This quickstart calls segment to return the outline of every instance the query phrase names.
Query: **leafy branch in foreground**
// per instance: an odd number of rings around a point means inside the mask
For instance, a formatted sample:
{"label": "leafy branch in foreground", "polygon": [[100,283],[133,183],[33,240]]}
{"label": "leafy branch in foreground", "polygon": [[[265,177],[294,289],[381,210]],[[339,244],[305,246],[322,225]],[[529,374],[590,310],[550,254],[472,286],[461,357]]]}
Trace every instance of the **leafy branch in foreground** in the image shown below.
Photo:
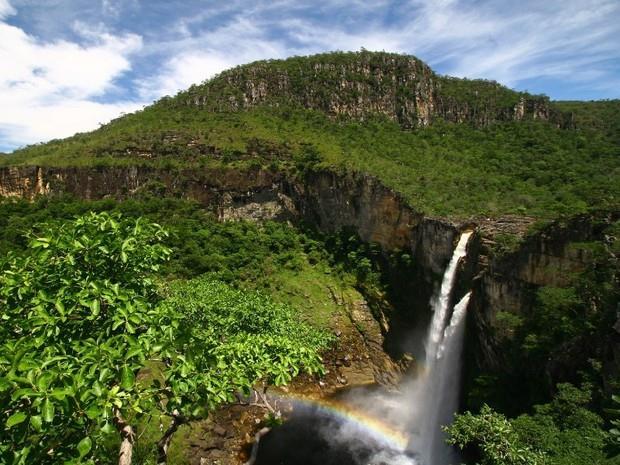
{"label": "leafy branch in foreground", "polygon": [[[248,293],[205,278],[173,284],[166,299],[162,302],[151,276],[172,252],[161,243],[167,234],[159,225],[106,213],[91,213],[67,223],[46,225],[44,234],[34,235],[25,254],[8,258],[0,270],[0,463],[12,464],[109,463],[109,444],[119,443],[119,464],[130,465],[137,427],[145,416],[158,412],[173,419],[158,444],[160,462],[165,462],[170,439],[180,424],[204,417],[216,406],[235,400],[235,393],[249,392],[257,381],[284,385],[302,370],[311,374],[323,371],[319,352],[329,344],[328,336],[299,321],[292,307],[277,304],[259,293]],[[150,382],[140,375],[147,361],[159,361],[161,376]]]}
{"label": "leafy branch in foreground", "polygon": [[120,432],[126,458],[130,461],[130,445],[133,441],[133,431],[125,419],[138,417],[150,409],[153,400],[136,380],[136,375],[152,348],[152,322],[157,298],[154,285],[149,276],[171,252],[160,243],[166,234],[160,226],[139,220],[127,221],[118,216],[103,213],[85,215],[70,223],[48,226],[42,234],[31,237],[28,255],[9,257],[0,275],[0,341],[0,421],[1,427],[0,458],[3,463],[92,463],[99,454],[106,438]]}

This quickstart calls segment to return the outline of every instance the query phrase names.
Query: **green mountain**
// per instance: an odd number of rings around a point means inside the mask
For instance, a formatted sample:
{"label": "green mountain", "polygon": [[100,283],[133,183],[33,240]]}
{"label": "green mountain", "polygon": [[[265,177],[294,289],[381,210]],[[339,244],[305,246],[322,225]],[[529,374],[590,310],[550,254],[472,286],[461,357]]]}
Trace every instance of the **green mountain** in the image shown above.
{"label": "green mountain", "polygon": [[617,205],[620,194],[620,144],[620,101],[588,102],[551,102],[548,98],[510,90],[493,81],[459,79],[437,75],[421,61],[411,56],[363,51],[356,53],[333,53],[271,61],[261,61],[234,68],[172,97],[166,97],[143,110],[117,119],[95,131],[22,149],[0,160],[1,165],[75,166],[150,165],[171,168],[238,167],[257,166],[288,172],[323,167],[361,171],[377,176],[384,184],[403,194],[413,207],[430,215],[466,217],[472,215],[498,216],[510,213],[539,217],[551,217]]}

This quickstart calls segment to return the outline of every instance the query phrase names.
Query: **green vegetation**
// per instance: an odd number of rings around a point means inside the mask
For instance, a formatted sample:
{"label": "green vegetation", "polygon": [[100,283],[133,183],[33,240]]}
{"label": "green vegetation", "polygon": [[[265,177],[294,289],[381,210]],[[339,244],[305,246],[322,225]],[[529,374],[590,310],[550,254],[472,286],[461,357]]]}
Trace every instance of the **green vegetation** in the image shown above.
{"label": "green vegetation", "polygon": [[135,382],[136,373],[153,349],[152,319],[156,298],[155,287],[148,274],[158,270],[159,264],[170,252],[160,242],[165,233],[159,226],[141,221],[127,222],[113,216],[90,214],[39,236],[31,236],[28,255],[9,256],[0,275],[0,298],[2,326],[0,330],[0,404],[2,408],[2,439],[0,453],[3,463],[79,463],[100,454],[106,436],[116,433],[124,434],[124,419],[141,414],[146,408],[145,390]]}
{"label": "green vegetation", "polygon": [[599,465],[620,463],[617,457],[610,457],[606,450],[611,437],[603,428],[603,419],[589,409],[591,398],[588,385],[579,389],[569,384],[559,384],[557,388],[557,393],[551,403],[535,406],[533,415],[525,414],[511,420],[484,405],[479,414],[465,413],[457,416],[453,424],[446,429],[450,436],[450,442],[466,450],[483,465]]}
{"label": "green vegetation", "polygon": [[[302,370],[312,374],[322,371],[320,351],[326,348],[330,339],[314,327],[300,322],[293,309],[256,293],[238,290],[207,277],[172,285],[161,301],[151,275],[160,270],[160,264],[171,252],[162,242],[167,233],[158,225],[141,219],[129,220],[117,215],[91,213],[69,222],[44,226],[45,234],[31,235],[26,252],[7,255],[0,277],[1,326],[0,331],[0,398],[2,425],[0,456],[3,463],[93,463],[109,457],[109,445],[120,441],[120,463],[131,463],[136,425],[155,412],[173,419],[158,444],[160,461],[165,461],[169,443],[179,425],[205,416],[221,403],[233,401],[236,391],[248,392],[259,380],[284,385]],[[139,382],[139,374],[149,360],[158,360],[161,375],[150,382]]]}
{"label": "green vegetation", "polygon": [[[172,249],[170,260],[162,265],[162,276],[176,278],[190,278],[205,274],[239,287],[256,289],[267,293],[279,302],[291,304],[299,310],[301,318],[323,327],[334,326],[334,318],[341,316],[342,309],[334,300],[332,293],[345,296],[348,302],[362,298],[356,288],[370,291],[381,286],[376,271],[376,263],[370,263],[369,259],[377,256],[378,250],[362,243],[351,233],[342,236],[324,237],[298,231],[289,225],[273,222],[255,223],[243,221],[220,223],[198,203],[179,199],[146,198],[120,202],[109,200],[87,202],[69,198],[41,198],[33,202],[21,200],[0,202],[0,254],[26,250],[28,243],[26,233],[38,228],[39,224],[53,221],[64,222],[89,212],[118,212],[127,217],[143,217],[163,225],[169,233],[164,243]],[[348,257],[348,253],[360,253],[360,258]]]}
{"label": "green vegetation", "polygon": [[[293,97],[310,88],[316,98],[331,100],[334,94],[329,89],[333,80],[321,78],[321,72],[332,73],[326,63],[343,64],[345,81],[360,82],[369,89],[364,96],[372,101],[390,90],[379,80],[380,72],[406,73],[415,68],[417,72],[432,73],[418,62],[396,55],[364,53],[360,54],[332,54],[270,62],[263,62],[229,71],[222,76],[133,114],[119,118],[96,131],[25,148],[0,159],[0,165],[103,166],[148,165],[168,170],[260,166],[298,176],[317,168],[356,170],[375,175],[387,185],[402,193],[415,208],[432,215],[463,217],[474,215],[497,216],[508,213],[548,218],[579,213],[593,209],[619,206],[620,149],[618,125],[619,101],[550,103],[543,99],[511,91],[495,83],[438,77],[440,105],[463,109],[465,121],[471,123],[482,117],[485,124],[457,124],[437,113],[431,126],[404,131],[402,124],[369,113],[360,122],[351,118],[330,116],[324,104],[296,103]],[[208,103],[192,104],[195,99],[227,98],[247,91],[248,80],[275,85],[286,75],[291,79],[287,103],[264,102],[242,111],[217,104],[211,111]],[[510,111],[523,98],[531,100],[555,114],[561,110],[572,115],[576,129],[560,129],[557,122],[527,118],[523,121],[510,121]],[[356,59],[378,71],[365,77],[356,70]],[[343,103],[358,97],[337,91]],[[318,65],[316,75],[303,72],[313,64]]]}
{"label": "green vegetation", "polygon": [[[566,277],[569,281],[565,287],[540,287],[532,297],[534,303],[531,309],[520,313],[498,312],[494,335],[498,344],[497,349],[502,358],[502,364],[495,370],[480,374],[469,387],[468,406],[475,409],[486,403],[504,413],[515,415],[525,411],[533,405],[547,401],[554,388],[554,380],[579,384],[586,382],[592,383],[594,402],[599,408],[608,401],[609,389],[618,389],[617,379],[602,370],[601,364],[608,356],[606,351],[613,344],[610,330],[617,321],[617,311],[620,300],[620,290],[617,285],[618,265],[615,256],[620,245],[620,223],[616,222],[607,227],[603,233],[608,239],[607,243],[599,242],[573,244],[572,247],[589,256],[591,261],[589,266],[582,271]],[[559,273],[559,270],[548,270],[549,273]]]}

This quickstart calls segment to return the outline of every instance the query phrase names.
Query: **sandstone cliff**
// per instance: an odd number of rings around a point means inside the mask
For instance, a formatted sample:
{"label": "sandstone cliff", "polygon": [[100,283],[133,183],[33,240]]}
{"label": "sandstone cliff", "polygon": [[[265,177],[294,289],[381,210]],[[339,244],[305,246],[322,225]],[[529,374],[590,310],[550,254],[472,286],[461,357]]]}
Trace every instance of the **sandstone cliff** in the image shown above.
{"label": "sandstone cliff", "polygon": [[439,76],[424,63],[413,56],[384,53],[359,52],[355,53],[333,53],[304,57],[256,62],[229,70],[199,86],[194,86],[172,99],[168,98],[159,103],[165,105],[188,105],[211,111],[239,111],[261,105],[274,106],[292,105],[324,112],[331,116],[362,120],[376,114],[397,122],[404,128],[427,126],[437,119],[483,126],[500,121],[538,119],[550,121],[561,127],[571,126],[570,116],[553,109],[547,97],[513,91],[493,81],[469,80]]}

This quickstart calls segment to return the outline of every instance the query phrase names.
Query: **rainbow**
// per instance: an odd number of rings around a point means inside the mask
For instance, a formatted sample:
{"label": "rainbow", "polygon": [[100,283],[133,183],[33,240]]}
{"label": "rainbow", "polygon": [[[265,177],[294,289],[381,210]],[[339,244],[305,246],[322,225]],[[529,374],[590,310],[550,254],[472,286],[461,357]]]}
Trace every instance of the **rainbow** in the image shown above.
{"label": "rainbow", "polygon": [[269,398],[277,402],[290,403],[293,409],[300,406],[319,410],[321,412],[341,420],[346,423],[352,424],[365,432],[372,438],[398,452],[403,452],[406,448],[409,440],[408,436],[385,422],[380,420],[373,416],[355,409],[350,406],[343,403],[328,399],[315,399],[287,393],[279,392],[269,394]]}

